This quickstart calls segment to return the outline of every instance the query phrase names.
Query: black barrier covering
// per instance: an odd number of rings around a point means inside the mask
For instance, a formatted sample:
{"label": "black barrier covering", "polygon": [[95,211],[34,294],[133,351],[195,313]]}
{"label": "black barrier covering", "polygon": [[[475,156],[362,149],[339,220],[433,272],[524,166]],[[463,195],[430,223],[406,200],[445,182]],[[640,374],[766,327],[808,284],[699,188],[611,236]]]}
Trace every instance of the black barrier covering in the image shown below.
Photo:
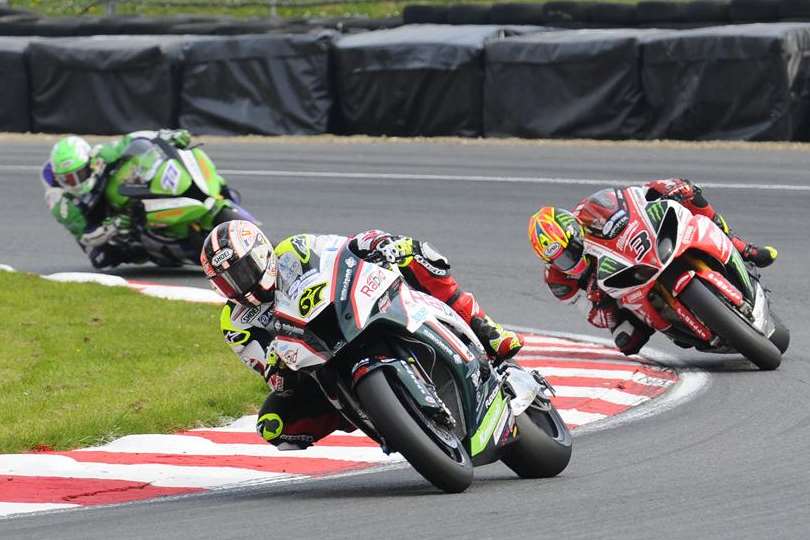
{"label": "black barrier covering", "polygon": [[779,0],[731,0],[730,9],[730,15],[732,22],[746,23],[753,22],[769,22],[777,20],[779,13]]}
{"label": "black barrier covering", "polygon": [[449,7],[446,5],[407,5],[403,10],[403,20],[405,25],[414,24],[448,24]]}
{"label": "black barrier covering", "polygon": [[725,26],[669,33],[646,40],[643,46],[643,86],[655,120],[650,131],[650,137],[704,140],[714,139],[787,140],[807,137],[805,124],[810,96],[808,82],[810,51],[810,24],[793,23]]}
{"label": "black barrier covering", "polygon": [[412,25],[396,29],[366,33],[342,38],[336,42],[335,53],[339,102],[343,129],[350,133],[382,134],[403,136],[424,135],[445,135],[478,136],[482,133],[483,48],[486,40],[501,37],[506,33],[518,31],[495,26]]}
{"label": "black barrier covering", "polygon": [[544,8],[543,4],[509,3],[492,5],[490,15],[491,24],[512,25],[542,25],[546,23]]}
{"label": "black barrier covering", "polygon": [[621,138],[644,137],[647,121],[647,114],[640,79],[640,38],[660,33],[654,30],[620,29],[612,30],[592,29],[550,32],[520,36],[488,43],[486,47],[486,63],[484,123],[486,136]]}
{"label": "black barrier covering", "polygon": [[181,126],[196,133],[225,134],[255,133],[269,135],[292,134],[318,134],[326,132],[332,103],[328,69],[330,43],[335,33],[326,32],[316,35],[258,35],[188,43],[186,48],[182,83],[179,122]]}
{"label": "black barrier covering", "polygon": [[182,49],[183,39],[172,36],[104,36],[95,38],[39,40],[32,42],[29,48],[32,126],[35,131],[114,134],[140,129],[154,129],[176,125],[177,82],[174,69]]}
{"label": "black barrier covering", "polygon": [[30,131],[30,120],[29,89],[25,54],[28,44],[28,40],[21,38],[0,38],[0,92],[0,131],[23,132]]}
{"label": "black barrier covering", "polygon": [[598,2],[591,7],[588,11],[588,21],[597,26],[605,25],[608,26],[624,26],[622,27],[634,26],[636,22],[636,4],[624,4],[609,2]]}

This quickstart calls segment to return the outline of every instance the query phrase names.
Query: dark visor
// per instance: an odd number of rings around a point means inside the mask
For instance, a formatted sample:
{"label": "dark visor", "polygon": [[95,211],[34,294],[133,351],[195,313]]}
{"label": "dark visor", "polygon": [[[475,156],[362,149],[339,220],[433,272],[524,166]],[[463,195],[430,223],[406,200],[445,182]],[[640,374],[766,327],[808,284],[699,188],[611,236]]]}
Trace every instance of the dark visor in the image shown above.
{"label": "dark visor", "polygon": [[581,260],[583,251],[583,245],[579,239],[572,237],[569,240],[569,245],[561,251],[560,255],[552,261],[552,264],[560,270],[564,272],[572,270]]}
{"label": "dark visor", "polygon": [[231,264],[228,269],[220,272],[215,276],[209,279],[217,290],[225,296],[232,299],[243,296],[254,288],[258,283],[265,269],[259,267],[259,265],[251,255],[248,255]]}

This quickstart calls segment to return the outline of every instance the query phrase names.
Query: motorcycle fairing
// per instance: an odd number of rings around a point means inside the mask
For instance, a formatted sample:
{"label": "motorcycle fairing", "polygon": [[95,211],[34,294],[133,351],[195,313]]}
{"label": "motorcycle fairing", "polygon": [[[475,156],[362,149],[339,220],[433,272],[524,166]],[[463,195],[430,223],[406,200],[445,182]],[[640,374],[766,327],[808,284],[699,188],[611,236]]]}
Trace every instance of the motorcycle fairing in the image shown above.
{"label": "motorcycle fairing", "polygon": [[[411,336],[435,352],[436,360],[448,367],[460,396],[465,435],[463,441],[476,463],[486,463],[498,458],[497,448],[514,441],[517,435],[511,406],[502,406],[511,399],[502,395],[502,377],[494,372],[483,382],[478,361],[487,362],[484,349],[464,322],[449,306],[428,295],[409,289],[397,271],[368,263],[354,254],[344,244],[330,253],[322,254],[319,271],[304,275],[300,283],[290,287],[289,294],[278,292],[275,314],[279,324],[273,346],[279,358],[292,370],[311,368],[324,364],[364,333],[380,325],[390,327],[392,339],[398,335]],[[401,358],[365,358],[356,363],[353,373],[354,384],[373,369],[389,369],[417,399],[417,404],[428,414],[436,414],[438,396],[414,374],[419,367]],[[320,317],[335,317],[341,335],[338,343],[331,349],[308,328]],[[304,317],[297,308],[310,286],[327,282],[328,295]],[[407,340],[401,340],[400,347],[408,348]]]}
{"label": "motorcycle fairing", "polygon": [[[701,341],[708,342],[713,338],[713,333],[676,298],[695,276],[723,296],[730,304],[744,311],[749,308],[753,313],[753,326],[768,337],[776,329],[766,308],[767,301],[758,281],[753,283],[739,253],[725,233],[708,217],[693,213],[675,201],[667,200],[645,201],[642,188],[633,187],[624,189],[625,208],[631,217],[620,235],[612,238],[586,238],[586,254],[597,259],[596,271],[599,287],[657,331],[670,332],[672,325],[651,302],[650,293],[653,288],[664,297],[679,321]],[[680,275],[674,277],[673,295],[655,285],[674,260],[686,261],[687,265]],[[715,261],[717,268],[711,268],[706,262]],[[727,275],[716,270],[725,267]],[[752,308],[743,305],[747,299]]]}

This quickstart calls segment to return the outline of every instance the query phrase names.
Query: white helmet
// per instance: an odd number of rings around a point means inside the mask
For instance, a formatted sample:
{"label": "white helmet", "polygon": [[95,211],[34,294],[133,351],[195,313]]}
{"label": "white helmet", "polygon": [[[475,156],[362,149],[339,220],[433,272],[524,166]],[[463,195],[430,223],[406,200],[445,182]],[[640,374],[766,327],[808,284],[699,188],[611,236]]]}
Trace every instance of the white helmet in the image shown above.
{"label": "white helmet", "polygon": [[205,240],[200,257],[202,267],[212,286],[222,295],[243,305],[249,304],[256,305],[273,301],[276,287],[277,258],[271,243],[255,224],[244,220],[232,220],[218,225],[211,231]]}

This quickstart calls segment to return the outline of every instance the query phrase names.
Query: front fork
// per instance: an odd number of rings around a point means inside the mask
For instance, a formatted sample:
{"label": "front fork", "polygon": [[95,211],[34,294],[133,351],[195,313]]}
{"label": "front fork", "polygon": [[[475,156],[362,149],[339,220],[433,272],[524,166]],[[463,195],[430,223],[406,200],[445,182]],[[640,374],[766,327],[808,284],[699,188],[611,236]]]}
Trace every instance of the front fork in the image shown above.
{"label": "front fork", "polygon": [[411,357],[406,360],[398,358],[389,358],[380,355],[362,360],[356,364],[352,370],[352,389],[370,372],[380,369],[386,369],[389,376],[395,377],[412,398],[418,407],[430,418],[437,421],[451,429],[455,427],[456,422],[451,412],[439,397],[434,386],[422,369],[421,365]]}
{"label": "front fork", "polygon": [[704,261],[690,255],[686,255],[682,258],[689,263],[689,268],[678,276],[672,287],[672,292],[659,282],[655,284],[654,289],[667,305],[697,338],[706,342],[710,342],[714,336],[712,331],[707,327],[680,302],[677,297],[688,285],[693,279],[697,278],[708,284],[744,315],[749,316],[751,312],[750,306],[745,301],[743,294],[720,273],[710,268]]}

